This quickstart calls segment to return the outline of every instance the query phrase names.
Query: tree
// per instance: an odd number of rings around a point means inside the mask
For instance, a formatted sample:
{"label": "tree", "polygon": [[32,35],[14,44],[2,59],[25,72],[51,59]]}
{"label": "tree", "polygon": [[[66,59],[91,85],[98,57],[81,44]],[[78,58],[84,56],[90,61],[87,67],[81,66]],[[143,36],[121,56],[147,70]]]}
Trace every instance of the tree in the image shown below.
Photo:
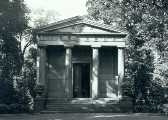
{"label": "tree", "polygon": [[[130,81],[134,81],[134,95],[135,101],[142,99],[147,103],[149,103],[149,96],[156,97],[156,95],[151,92],[156,93],[157,89],[167,84],[167,73],[168,69],[167,60],[167,50],[168,46],[167,42],[168,36],[167,28],[168,22],[168,0],[102,0],[104,1],[98,0],[88,0],[89,5],[88,10],[89,14],[96,19],[104,20],[105,23],[112,24],[106,21],[114,22],[116,17],[117,19],[121,19],[121,24],[128,32],[128,40],[127,42],[128,46],[127,50],[126,71],[126,78]],[[119,11],[113,10],[114,8]],[[161,97],[156,98],[159,100]]]}
{"label": "tree", "polygon": [[32,18],[30,22],[32,26],[31,26],[32,28],[28,30],[31,30],[27,32],[26,31],[25,36],[30,36],[25,40],[27,41],[24,47],[23,46],[23,51],[24,53],[27,49],[27,53],[24,57],[24,63],[23,68],[22,75],[24,79],[23,83],[28,85],[27,86],[29,90],[32,97],[35,98],[36,94],[35,87],[36,89],[37,76],[36,72],[38,68],[37,69],[38,55],[37,42],[35,38],[34,37],[34,32],[33,34],[34,29],[38,29],[38,28],[48,24],[52,22],[54,22],[58,20],[57,15],[58,17],[58,13],[54,11],[50,10],[37,9],[37,10],[32,12]]}
{"label": "tree", "polygon": [[[17,37],[16,35],[18,42],[19,40],[20,45],[19,48],[20,46],[22,56],[26,57],[25,56],[26,50],[28,50],[28,48],[32,45],[36,45],[37,43],[35,36],[33,36],[34,34],[34,29],[36,29],[40,27],[56,21],[58,20],[58,15],[59,15],[56,11],[50,10],[39,9],[32,11],[30,14],[29,26],[23,31],[18,34],[17,33]],[[24,64],[24,60],[23,58],[23,62]]]}
{"label": "tree", "polygon": [[[149,49],[155,52],[152,53],[155,54],[157,53],[160,57],[160,62],[158,58],[155,62],[155,70],[158,69],[159,66],[157,65],[161,62],[162,64],[166,60],[165,57],[167,57],[165,53],[167,52],[167,45],[168,47],[167,40],[167,28],[168,18],[167,20],[168,14],[167,12],[168,8],[168,2],[165,0],[161,0],[155,1],[157,0],[145,1],[146,0],[138,1],[132,1],[124,0],[123,3],[123,16],[125,24],[127,27],[130,33],[132,32],[135,39],[139,38],[144,40],[144,42],[142,46],[145,49]],[[133,33],[132,30],[133,31],[135,32]]]}
{"label": "tree", "polygon": [[38,28],[45,25],[55,22],[59,20],[58,15],[59,17],[59,13],[55,12],[57,11],[52,10],[38,9],[36,9],[36,10],[32,12],[31,26],[33,26],[33,28]]}
{"label": "tree", "polygon": [[33,47],[32,46],[29,50],[27,57],[25,59],[23,73],[24,81],[25,79],[24,83],[27,84],[28,89],[29,87],[30,93],[32,96],[34,98],[36,94],[35,95],[35,90],[37,77],[36,74],[37,76],[36,70],[37,72],[37,63],[36,65],[37,61],[37,49]]}
{"label": "tree", "polygon": [[[166,56],[167,52],[167,45],[168,47],[167,40],[168,35],[167,33],[168,13],[168,2],[165,0],[152,0],[148,1],[144,0],[139,1],[137,0],[136,1],[130,0],[123,0],[123,22],[128,30],[130,35],[129,40],[130,46],[129,48],[133,47],[133,50],[129,49],[130,53],[130,58],[133,58],[134,62],[136,60],[134,56],[137,56],[137,53],[132,52],[134,51],[138,51],[142,53],[142,50],[148,50],[154,58],[153,64],[152,66],[154,67],[152,71],[148,72],[153,78],[150,79],[150,83],[148,87],[149,91],[149,94],[145,100],[146,103],[151,104],[150,100],[155,101],[155,104],[161,104],[163,98],[163,94],[162,87],[166,85],[167,81],[167,75],[166,71],[168,70],[167,64],[167,60]],[[148,90],[146,89],[144,94],[143,92],[143,96],[146,96],[146,94]],[[138,85],[134,84],[136,85],[135,89],[138,90]],[[139,81],[139,78],[136,78],[135,81]],[[135,65],[131,63],[133,67]],[[150,65],[148,62],[146,65]],[[151,105],[151,109],[153,105]],[[137,94],[136,97],[138,96]]]}
{"label": "tree", "polygon": [[28,11],[28,10],[25,5],[23,1],[24,0],[1,0],[0,5],[1,5],[0,10],[0,22],[1,20],[0,27],[0,32],[3,33],[7,33],[5,32],[15,34],[22,32],[26,27],[27,29],[28,17],[25,13],[29,12]]}
{"label": "tree", "polygon": [[118,0],[88,0],[86,4],[88,8],[88,12],[91,17],[97,20],[103,20],[105,24],[111,24],[116,26],[116,24],[118,25],[120,23],[121,19],[121,2]]}
{"label": "tree", "polygon": [[[21,46],[19,42],[16,38],[16,35],[20,33],[27,28],[28,20],[28,16],[27,18],[26,14],[28,11],[25,5],[24,4],[23,0],[2,0],[0,6],[1,4],[0,11],[0,30],[1,36],[0,34],[2,41],[3,39],[3,45],[7,45],[12,43],[9,42],[13,42],[15,49],[20,49],[20,50],[14,51],[9,51],[12,52],[17,52],[17,55],[18,53],[20,57],[16,56],[15,57],[19,59],[22,57],[20,52],[21,52],[20,46]],[[7,50],[3,50],[4,54],[7,54],[8,51]],[[18,68],[22,69],[19,67],[18,67]],[[8,57],[7,55],[6,57]],[[12,39],[14,40],[11,40]]]}
{"label": "tree", "polygon": [[21,53],[20,44],[18,40],[16,38],[17,34],[21,33],[21,32],[27,28],[28,18],[26,14],[28,11],[25,5],[23,0],[1,0],[0,5],[0,37],[2,42],[1,43],[1,64],[0,85],[1,92],[0,99],[1,100],[0,102],[1,104],[4,103],[9,105],[14,103],[18,103],[19,102],[18,99],[20,98],[16,97],[18,94],[18,93],[14,88],[14,84],[13,84],[15,76],[19,75],[21,71],[22,65],[22,61],[23,57]]}

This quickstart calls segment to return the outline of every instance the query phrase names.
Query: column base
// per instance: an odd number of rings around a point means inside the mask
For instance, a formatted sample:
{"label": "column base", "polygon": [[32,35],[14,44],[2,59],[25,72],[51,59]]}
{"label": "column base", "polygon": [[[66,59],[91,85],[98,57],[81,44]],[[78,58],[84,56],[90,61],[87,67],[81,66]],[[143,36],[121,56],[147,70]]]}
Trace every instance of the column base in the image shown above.
{"label": "column base", "polygon": [[46,103],[45,93],[45,89],[44,85],[37,85],[36,90],[37,95],[34,101],[35,105],[34,103],[34,110],[35,112],[39,112],[45,109]]}

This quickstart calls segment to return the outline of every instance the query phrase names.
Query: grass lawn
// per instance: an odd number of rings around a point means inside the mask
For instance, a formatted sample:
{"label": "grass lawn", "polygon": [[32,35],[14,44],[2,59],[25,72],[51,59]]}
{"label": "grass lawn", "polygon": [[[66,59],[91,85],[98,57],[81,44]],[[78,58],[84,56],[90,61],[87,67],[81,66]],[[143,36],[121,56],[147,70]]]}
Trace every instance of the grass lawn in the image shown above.
{"label": "grass lawn", "polygon": [[103,113],[57,113],[55,114],[0,114],[0,120],[168,120],[168,116],[161,116],[154,114],[147,114],[139,113],[127,114]]}

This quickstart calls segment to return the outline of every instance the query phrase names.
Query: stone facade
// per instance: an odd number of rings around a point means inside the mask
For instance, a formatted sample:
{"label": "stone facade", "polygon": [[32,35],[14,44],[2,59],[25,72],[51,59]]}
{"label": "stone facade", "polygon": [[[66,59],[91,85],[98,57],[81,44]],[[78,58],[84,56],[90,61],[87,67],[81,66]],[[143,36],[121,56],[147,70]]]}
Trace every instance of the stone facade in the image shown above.
{"label": "stone facade", "polygon": [[[103,24],[88,20],[82,17],[77,16],[42,27],[37,31],[37,35],[39,52],[40,62],[39,60],[38,80],[38,84],[40,87],[40,95],[36,100],[37,110],[44,110],[67,111],[71,111],[73,107],[75,111],[83,111],[87,112],[96,111],[112,111],[123,111],[119,106],[120,102],[123,101],[121,86],[124,75],[124,54],[125,42],[127,34],[111,27]],[[39,103],[41,107],[39,107]],[[107,106],[111,106],[110,108]]]}

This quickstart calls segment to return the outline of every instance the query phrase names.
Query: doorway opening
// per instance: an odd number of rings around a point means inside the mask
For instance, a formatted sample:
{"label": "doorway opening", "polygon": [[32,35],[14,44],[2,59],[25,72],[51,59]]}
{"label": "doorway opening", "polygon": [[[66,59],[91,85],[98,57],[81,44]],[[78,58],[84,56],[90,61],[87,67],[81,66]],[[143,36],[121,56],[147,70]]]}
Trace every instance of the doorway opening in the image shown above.
{"label": "doorway opening", "polygon": [[73,66],[73,97],[76,98],[89,98],[90,96],[90,64],[88,63],[74,63]]}

